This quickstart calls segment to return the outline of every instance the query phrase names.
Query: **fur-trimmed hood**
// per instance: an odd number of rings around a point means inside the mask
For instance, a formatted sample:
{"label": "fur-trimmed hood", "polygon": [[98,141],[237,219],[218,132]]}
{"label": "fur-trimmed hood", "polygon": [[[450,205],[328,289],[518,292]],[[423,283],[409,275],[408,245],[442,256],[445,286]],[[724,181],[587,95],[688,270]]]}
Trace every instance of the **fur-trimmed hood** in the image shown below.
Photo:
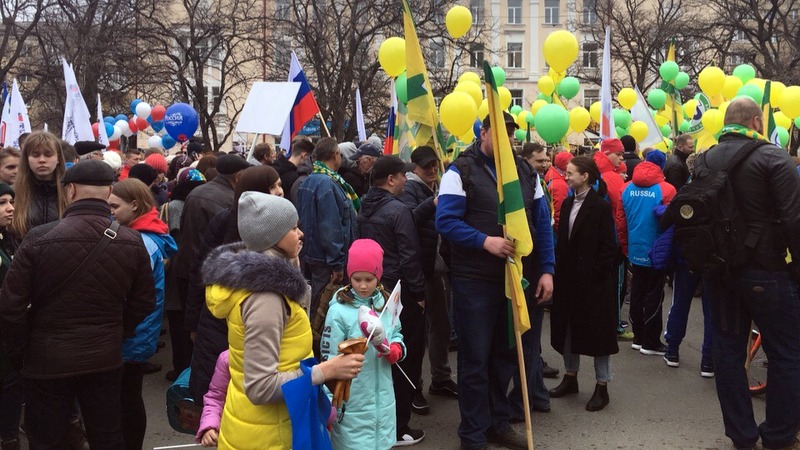
{"label": "fur-trimmed hood", "polygon": [[211,252],[203,264],[201,271],[203,282],[206,286],[206,297],[208,306],[214,316],[221,318],[226,317],[233,306],[242,297],[257,292],[273,292],[305,305],[309,288],[299,269],[288,259],[275,252],[259,253],[247,249],[242,242],[219,246]]}

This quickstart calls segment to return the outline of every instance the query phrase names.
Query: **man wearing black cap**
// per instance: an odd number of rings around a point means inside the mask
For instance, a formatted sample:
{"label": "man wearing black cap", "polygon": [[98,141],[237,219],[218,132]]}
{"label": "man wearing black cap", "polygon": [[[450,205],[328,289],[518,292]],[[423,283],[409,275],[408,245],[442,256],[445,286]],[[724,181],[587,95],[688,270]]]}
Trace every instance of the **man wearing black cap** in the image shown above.
{"label": "man wearing black cap", "polygon": [[[402,280],[402,300],[403,308],[400,317],[407,354],[400,365],[411,380],[419,380],[425,348],[426,326],[424,314],[425,284],[421,261],[420,244],[412,212],[398,197],[406,184],[406,172],[412,170],[414,165],[405,163],[395,156],[383,156],[376,161],[371,172],[371,188],[363,198],[357,221],[361,238],[374,239],[384,250],[382,285],[390,291]],[[423,431],[409,428],[412,401],[415,391],[403,375],[393,365],[393,376],[395,392],[397,419],[397,445],[412,445],[422,440],[425,436]]]}
{"label": "man wearing black cap", "polygon": [[73,145],[81,161],[90,160],[103,160],[102,150],[106,148],[106,146],[94,141],[78,141]]}
{"label": "man wearing black cap", "polygon": [[121,425],[122,340],[133,335],[137,326],[155,307],[155,291],[149,255],[138,232],[112,223],[108,200],[114,178],[113,170],[104,162],[89,160],[76,165],[66,172],[62,181],[69,205],[60,220],[37,227],[29,231],[16,253],[0,293],[0,328],[4,347],[12,352],[10,356],[16,369],[22,368],[26,393],[25,419],[27,436],[32,448],[60,448],[70,425],[70,416],[76,398],[80,407],[92,449],[124,449]]}
{"label": "man wearing black cap", "polygon": [[377,159],[382,156],[382,152],[380,148],[369,142],[365,142],[358,148],[357,152],[349,158],[355,162],[355,166],[351,167],[342,166],[339,171],[340,175],[352,186],[359,197],[363,197],[370,188],[370,174]]}
{"label": "man wearing black cap", "polygon": [[[194,189],[186,199],[181,219],[181,229],[182,235],[177,254],[173,263],[178,279],[179,294],[185,314],[185,329],[191,332],[195,331],[199,320],[199,316],[205,304],[204,290],[200,283],[199,272],[201,261],[197,261],[197,251],[206,228],[213,217],[219,212],[230,207],[233,203],[235,186],[240,172],[251,165],[244,159],[234,154],[224,154],[216,159],[217,176],[211,181]],[[172,381],[190,364],[192,349],[172,349],[180,354],[172,359],[180,363],[172,370],[165,376]],[[181,330],[170,330],[170,332],[181,332]]]}
{"label": "man wearing black cap", "polygon": [[[508,341],[497,336],[507,336],[509,326],[508,303],[505,297],[505,260],[514,253],[514,242],[506,239],[497,218],[498,202],[496,172],[489,117],[483,121],[479,138],[453,162],[442,178],[436,213],[436,230],[451,243],[451,284],[453,292],[456,330],[459,338],[458,369],[459,405],[461,420],[458,432],[463,449],[485,449],[490,441],[512,448],[527,448],[526,438],[510,427],[508,388],[512,375],[517,368],[515,350],[509,348]],[[554,265],[549,208],[541,196],[534,195],[530,208],[526,201],[526,210],[535,226],[534,245],[539,278],[530,280],[537,301],[544,302],[551,296]],[[505,132],[500,135],[511,140],[517,127],[513,116],[504,112]]]}

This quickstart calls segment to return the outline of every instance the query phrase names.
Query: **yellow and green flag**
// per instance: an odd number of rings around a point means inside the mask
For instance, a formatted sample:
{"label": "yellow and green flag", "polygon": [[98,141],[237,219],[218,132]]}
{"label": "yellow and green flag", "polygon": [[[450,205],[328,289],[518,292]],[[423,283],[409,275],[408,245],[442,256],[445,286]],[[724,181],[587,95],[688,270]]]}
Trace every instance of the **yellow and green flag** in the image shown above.
{"label": "yellow and green flag", "polygon": [[[674,80],[672,81],[662,81],[660,88],[667,93],[667,99],[665,104],[665,108],[671,111],[670,120],[673,131],[673,138],[678,136],[679,127],[683,117],[680,94],[678,90],[676,89]],[[677,62],[676,59],[675,40],[673,38],[668,49],[667,56],[665,61]]]}
{"label": "yellow and green flag", "polygon": [[766,81],[763,93],[762,104],[764,131],[763,133],[768,140],[778,146],[782,146],[778,134],[770,101],[771,89],[771,81]]}
{"label": "yellow and green flag", "polygon": [[496,171],[499,203],[498,210],[499,221],[504,227],[506,237],[515,243],[515,254],[506,260],[505,294],[512,302],[512,307],[517,309],[515,328],[523,333],[531,327],[523,286],[522,265],[522,257],[529,255],[533,249],[533,242],[524,206],[523,198],[514,155],[506,129],[505,122],[499,99],[498,87],[489,64],[484,61],[484,69],[488,107],[491,127],[490,127]]}

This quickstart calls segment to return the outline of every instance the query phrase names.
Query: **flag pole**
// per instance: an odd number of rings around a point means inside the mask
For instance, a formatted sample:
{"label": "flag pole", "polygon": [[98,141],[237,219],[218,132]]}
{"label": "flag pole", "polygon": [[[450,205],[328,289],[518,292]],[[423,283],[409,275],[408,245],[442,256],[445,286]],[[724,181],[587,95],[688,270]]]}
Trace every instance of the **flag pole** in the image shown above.
{"label": "flag pole", "polygon": [[[520,378],[520,383],[522,391],[523,406],[525,417],[527,444],[529,450],[534,450],[532,427],[532,421],[530,409],[530,403],[528,391],[528,386],[521,337],[521,332],[518,326],[519,322],[519,312],[517,306],[518,302],[516,289],[510,289],[511,296],[514,332],[515,337]],[[515,264],[510,256],[506,261],[506,278],[513,279],[511,271],[511,264]],[[503,229],[504,235],[508,238],[506,234],[506,227],[504,224]],[[526,299],[521,300],[526,302]]]}
{"label": "flag pole", "polygon": [[327,137],[330,137],[331,135],[329,130],[326,124],[326,122],[320,110],[317,114],[320,119],[321,124],[325,131]]}

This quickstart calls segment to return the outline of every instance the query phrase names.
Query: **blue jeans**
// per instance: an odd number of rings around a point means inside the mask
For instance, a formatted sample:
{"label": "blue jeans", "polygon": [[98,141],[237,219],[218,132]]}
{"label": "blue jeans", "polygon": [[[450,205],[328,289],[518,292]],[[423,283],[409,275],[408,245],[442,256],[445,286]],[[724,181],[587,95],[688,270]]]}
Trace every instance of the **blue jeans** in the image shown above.
{"label": "blue jeans", "polygon": [[[665,335],[665,340],[670,348],[678,349],[685,337],[689,312],[695,291],[703,280],[700,272],[691,272],[685,264],[678,264],[675,269],[672,306],[669,311]],[[711,362],[712,354],[713,331],[711,318],[710,293],[704,282],[704,287],[702,295],[702,306],[704,317],[704,328],[702,348],[702,357],[703,361]]]}
{"label": "blue jeans", "polygon": [[[800,314],[800,300],[795,282],[790,279],[787,272],[772,272],[755,269],[744,269],[738,279],[727,283],[709,280],[707,284],[712,289],[713,347],[717,391],[727,435],[737,447],[753,446],[761,436],[764,447],[779,448],[793,443],[800,421]],[[766,420],[758,426],[755,422],[744,364],[752,319],[763,335],[763,348],[769,361],[766,400]]]}
{"label": "blue jeans", "polygon": [[507,392],[512,373],[516,368],[516,352],[509,344],[509,303],[504,294],[504,281],[498,282],[452,277],[452,286],[454,301],[455,323],[459,341],[458,362],[459,405],[461,420],[458,431],[462,444],[469,447],[486,445],[486,432],[491,428],[500,432],[509,427],[509,403]]}
{"label": "blue jeans", "polygon": [[[610,355],[605,355],[601,356],[593,356],[596,382],[601,382],[608,383],[612,377]],[[565,371],[577,373],[580,369],[580,354],[571,353],[571,336],[567,328],[564,345],[563,358],[565,365]]]}
{"label": "blue jeans", "polygon": [[[522,342],[526,373],[528,380],[528,391],[531,408],[543,410],[550,408],[550,399],[549,392],[543,381],[543,360],[541,356],[541,338],[544,314],[544,307],[536,305],[535,291],[536,285],[532,283],[525,291],[531,323],[531,329],[522,335]],[[512,416],[519,418],[524,417],[524,413],[520,382],[519,370],[517,368],[513,374],[513,387],[509,395],[510,406]]]}

